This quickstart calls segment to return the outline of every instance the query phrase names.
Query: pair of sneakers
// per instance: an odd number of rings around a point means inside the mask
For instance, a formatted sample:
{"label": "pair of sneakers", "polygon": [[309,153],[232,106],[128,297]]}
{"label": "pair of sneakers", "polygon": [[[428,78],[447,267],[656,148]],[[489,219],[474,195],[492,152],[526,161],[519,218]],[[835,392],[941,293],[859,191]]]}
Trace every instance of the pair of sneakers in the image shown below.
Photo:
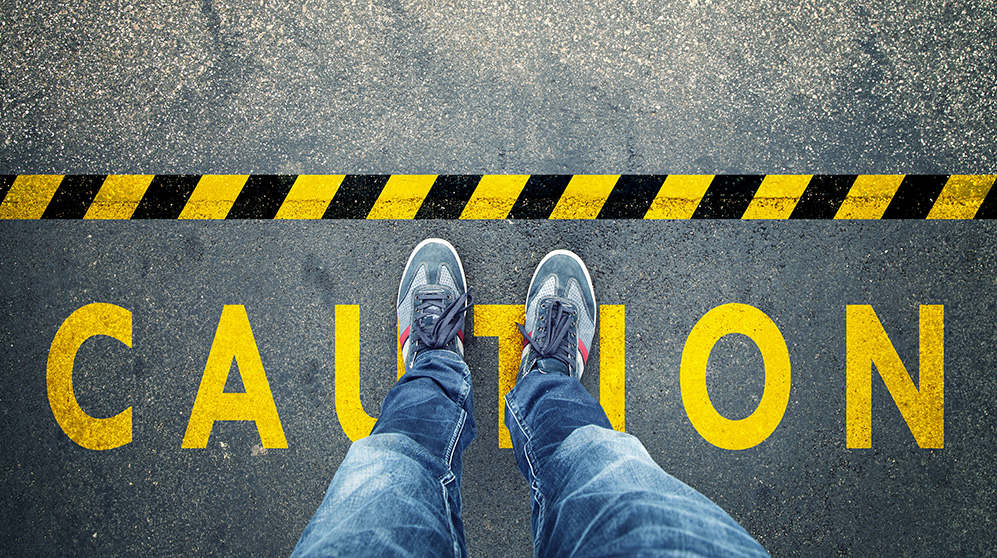
{"label": "pair of sneakers", "polygon": [[[524,338],[524,347],[517,382],[532,371],[561,373],[580,380],[587,360],[595,331],[597,311],[591,279],[583,261],[575,254],[566,250],[554,250],[542,259],[532,277],[526,300],[525,324],[517,324]],[[423,241],[413,250],[403,273],[397,301],[399,339],[406,371],[411,369],[418,354],[425,350],[441,349],[455,352],[464,358],[464,315],[473,305],[460,258],[451,244],[444,240],[434,238]]]}

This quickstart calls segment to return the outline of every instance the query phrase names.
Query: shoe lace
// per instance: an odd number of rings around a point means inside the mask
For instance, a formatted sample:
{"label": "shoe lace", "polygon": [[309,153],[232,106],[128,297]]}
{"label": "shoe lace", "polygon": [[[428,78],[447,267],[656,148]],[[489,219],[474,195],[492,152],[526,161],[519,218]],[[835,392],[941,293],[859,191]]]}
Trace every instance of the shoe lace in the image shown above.
{"label": "shoe lace", "polygon": [[431,349],[442,349],[452,342],[459,330],[461,325],[459,318],[469,309],[473,306],[473,299],[468,291],[449,303],[450,294],[445,289],[426,289],[416,294],[415,321],[415,340],[412,348],[416,351],[426,348]]}
{"label": "shoe lace", "polygon": [[[565,364],[570,372],[576,365],[574,352],[577,348],[575,342],[574,333],[570,331],[575,321],[576,311],[572,306],[563,304],[561,301],[555,300],[549,303],[549,308],[545,318],[542,312],[538,321],[546,321],[547,325],[538,327],[532,338],[523,324],[517,323],[519,330],[534,351],[528,370],[532,368],[539,359],[553,358]],[[542,303],[543,309],[548,303]]]}

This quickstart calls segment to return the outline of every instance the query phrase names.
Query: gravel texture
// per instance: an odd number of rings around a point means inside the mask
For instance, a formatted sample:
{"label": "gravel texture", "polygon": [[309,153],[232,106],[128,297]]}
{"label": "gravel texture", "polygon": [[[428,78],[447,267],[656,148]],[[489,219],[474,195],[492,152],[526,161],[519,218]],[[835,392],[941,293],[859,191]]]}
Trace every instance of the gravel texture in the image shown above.
{"label": "gravel texture", "polygon": [[997,122],[997,9],[993,0],[930,2],[757,1],[613,2],[530,0],[522,3],[488,0],[411,2],[406,0],[249,2],[84,2],[75,4],[2,0],[0,27],[0,172],[146,172],[417,173],[506,172],[513,173],[604,172],[983,173],[997,170],[994,129]]}

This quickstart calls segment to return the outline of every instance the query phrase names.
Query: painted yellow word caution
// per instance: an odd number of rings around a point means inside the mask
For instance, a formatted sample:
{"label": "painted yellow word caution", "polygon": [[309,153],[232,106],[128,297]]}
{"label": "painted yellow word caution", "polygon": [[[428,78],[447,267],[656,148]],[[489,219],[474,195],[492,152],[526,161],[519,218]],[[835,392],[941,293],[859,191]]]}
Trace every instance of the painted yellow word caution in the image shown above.
{"label": "painted yellow word caution", "polygon": [[[743,450],[760,444],[775,432],[788,406],[792,382],[790,351],[776,323],[760,310],[747,304],[724,304],[707,312],[689,332],[680,360],[681,398],[691,424],[707,442],[724,449]],[[911,378],[871,305],[848,305],[846,321],[846,436],[848,448],[872,447],[872,374],[876,369],[920,448],[944,447],[944,308],[940,305],[920,306],[920,366],[918,386]],[[227,304],[222,311],[181,447],[206,448],[215,421],[250,421],[256,426],[263,448],[284,448],[288,445],[245,307]],[[58,329],[50,349],[47,370],[47,390],[51,409],[58,425],[73,442],[91,450],[110,450],[132,442],[132,406],[109,418],[94,418],[80,408],[73,389],[73,369],[77,352],[86,340],[99,334],[113,338],[129,349],[132,345],[132,313],[113,304],[93,303],[74,311]],[[712,405],[706,386],[706,367],[712,349],[722,337],[742,333],[757,345],[764,361],[764,392],[756,409],[745,419],[731,420],[721,415]],[[335,320],[335,408],[344,432],[352,441],[367,436],[377,420],[364,411],[360,396],[360,308],[355,305],[337,305]],[[476,305],[474,335],[498,338],[497,402],[499,410],[499,447],[512,447],[508,432],[503,425],[503,397],[513,387],[519,363],[521,343],[515,323],[524,316],[520,305]],[[600,307],[600,401],[615,429],[625,431],[625,307],[613,305]],[[244,393],[226,393],[224,389],[233,361],[242,379]]]}

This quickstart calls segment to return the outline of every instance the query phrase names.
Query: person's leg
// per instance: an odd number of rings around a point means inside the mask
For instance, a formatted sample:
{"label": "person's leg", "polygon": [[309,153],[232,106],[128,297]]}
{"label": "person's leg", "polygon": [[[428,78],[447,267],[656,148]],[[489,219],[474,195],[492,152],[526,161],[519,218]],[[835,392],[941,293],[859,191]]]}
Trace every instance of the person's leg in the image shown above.
{"label": "person's leg", "polygon": [[419,245],[413,252],[403,277],[398,300],[399,330],[407,372],[388,393],[371,435],[354,443],[336,473],[319,508],[304,531],[292,556],[466,556],[463,526],[460,517],[461,454],[475,436],[470,373],[463,359],[463,315],[471,303],[458,257],[449,244],[433,238]]}
{"label": "person's leg", "polygon": [[529,289],[524,334],[528,340],[516,386],[506,397],[506,423],[510,431],[518,466],[530,484],[535,555],[540,556],[628,556],[651,555],[716,556],[766,556],[764,549],[726,513],[701,494],[661,470],[634,436],[613,431],[603,409],[579,382],[594,334],[596,308],[589,277],[577,255],[562,252],[549,255],[539,266]]}
{"label": "person's leg", "polygon": [[460,517],[461,454],[474,437],[470,376],[462,359],[453,352],[438,350],[418,355],[415,364],[389,393],[382,405],[381,415],[371,435],[354,443],[336,473],[321,504],[303,533],[292,556],[461,556],[465,554],[463,528]]}
{"label": "person's leg", "polygon": [[725,512],[701,494],[661,470],[634,435],[613,431],[602,409],[577,379],[554,372],[527,374],[507,396],[506,422],[511,432],[517,463],[531,487],[534,546],[537,556],[629,556],[677,553],[690,556],[766,556],[764,549]]}

